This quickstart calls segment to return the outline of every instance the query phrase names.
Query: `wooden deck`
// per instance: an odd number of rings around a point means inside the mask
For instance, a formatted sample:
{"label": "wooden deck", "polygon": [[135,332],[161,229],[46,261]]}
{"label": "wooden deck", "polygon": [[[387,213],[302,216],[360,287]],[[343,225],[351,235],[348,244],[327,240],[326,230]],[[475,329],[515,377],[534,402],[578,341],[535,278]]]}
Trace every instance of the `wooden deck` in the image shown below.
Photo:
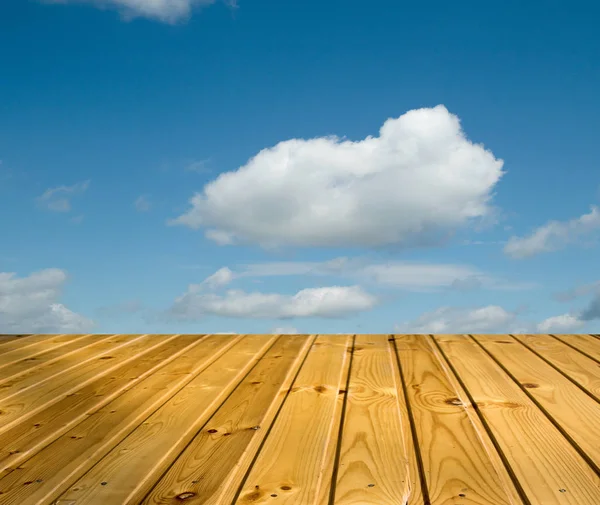
{"label": "wooden deck", "polygon": [[600,337],[591,335],[107,335],[0,335],[0,504],[31,505],[193,504],[348,505],[600,505]]}

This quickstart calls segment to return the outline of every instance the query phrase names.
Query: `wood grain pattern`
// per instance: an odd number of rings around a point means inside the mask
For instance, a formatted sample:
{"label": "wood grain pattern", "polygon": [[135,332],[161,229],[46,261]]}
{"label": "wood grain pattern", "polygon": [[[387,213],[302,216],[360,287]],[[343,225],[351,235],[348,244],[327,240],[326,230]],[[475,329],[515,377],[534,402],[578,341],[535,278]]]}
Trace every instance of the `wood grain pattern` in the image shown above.
{"label": "wood grain pattern", "polygon": [[322,475],[326,461],[324,454],[328,445],[337,443],[331,436],[333,430],[332,420],[344,370],[348,366],[352,337],[344,335],[332,336],[319,336],[312,347],[301,371],[255,462],[235,503],[245,504],[250,503],[256,504],[270,501],[273,494],[278,496],[278,503],[289,505],[311,504],[315,502],[322,487],[329,487],[332,475]]}
{"label": "wood grain pattern", "polygon": [[10,472],[11,468],[18,466],[21,462],[30,457],[84,419],[142,380],[181,355],[192,347],[201,343],[203,339],[196,335],[188,335],[170,340],[165,339],[164,344],[122,365],[112,373],[110,378],[101,377],[73,394],[66,397],[30,418],[26,423],[20,423],[0,435],[0,476]]}
{"label": "wood grain pattern", "polygon": [[561,373],[580,386],[600,403],[600,367],[594,361],[549,335],[528,335],[513,335],[513,337],[534,352],[553,366]]}
{"label": "wood grain pattern", "polygon": [[475,429],[456,390],[448,379],[429,342],[421,336],[397,336],[396,343],[417,432],[419,450],[422,458],[429,498],[434,504],[451,503],[460,499],[466,504],[489,505],[510,504],[510,499],[503,487],[503,483],[480,440],[480,435]]}
{"label": "wood grain pattern", "polygon": [[202,427],[210,415],[261,358],[277,337],[274,335],[267,339],[256,334],[244,338],[227,353],[213,363],[201,374],[179,391],[139,426],[87,473],[71,486],[58,502],[74,500],[78,505],[102,505],[108,503],[139,504],[155,482]]}
{"label": "wood grain pattern", "polygon": [[600,505],[600,337],[593,335],[168,335],[54,335],[0,336],[0,505],[560,505]]}
{"label": "wood grain pattern", "polygon": [[597,338],[591,335],[554,335],[555,338],[574,348],[599,363],[600,363],[600,339]]}
{"label": "wood grain pattern", "polygon": [[409,482],[408,455],[402,443],[402,428],[397,385],[394,372],[395,360],[389,345],[387,335],[356,335],[342,436],[334,503],[338,505],[393,503],[405,503],[410,493]]}
{"label": "wood grain pattern", "polygon": [[[494,436],[500,450],[529,502],[538,505],[592,505],[600,503],[600,481],[597,475],[568,441],[528,397],[480,347],[467,335],[435,337],[465,385]],[[498,336],[498,342],[509,342],[508,347],[520,345],[503,336]]]}
{"label": "wood grain pattern", "polygon": [[174,464],[144,499],[142,504],[181,504],[181,496],[193,495],[186,500],[187,505],[217,505],[223,503],[231,503],[259,445],[267,432],[313,339],[308,336],[284,336],[274,345],[231,396],[216,412],[205,427],[182,453]]}
{"label": "wood grain pattern", "polygon": [[595,437],[600,429],[600,405],[563,376],[529,350],[512,339],[513,345],[507,345],[504,340],[500,341],[495,335],[474,335],[474,339],[493,356],[496,361],[519,383],[522,388],[552,420],[561,427],[563,432],[581,452],[595,471],[600,475],[600,447]]}
{"label": "wood grain pattern", "polygon": [[222,355],[242,337],[238,336],[220,335],[207,338],[200,346],[196,346],[179,359],[142,381],[126,392],[82,421],[0,480],[1,505],[36,505],[54,500],[138,426],[151,414]]}
{"label": "wood grain pattern", "polygon": [[32,374],[24,374],[0,386],[0,409],[3,413],[0,424],[0,433],[8,429],[28,417],[56,402],[97,378],[106,375],[123,363],[130,361],[140,354],[145,353],[164,342],[165,336],[120,336],[100,342],[66,357],[66,364],[60,361],[42,366]]}
{"label": "wood grain pattern", "polygon": [[80,335],[71,339],[67,339],[59,344],[54,344],[47,341],[32,345],[22,349],[17,349],[4,355],[0,364],[0,385],[11,379],[28,372],[33,375],[43,366],[54,362],[63,359],[71,353],[86,347],[111,338],[113,337],[109,335],[102,336],[92,335]]}

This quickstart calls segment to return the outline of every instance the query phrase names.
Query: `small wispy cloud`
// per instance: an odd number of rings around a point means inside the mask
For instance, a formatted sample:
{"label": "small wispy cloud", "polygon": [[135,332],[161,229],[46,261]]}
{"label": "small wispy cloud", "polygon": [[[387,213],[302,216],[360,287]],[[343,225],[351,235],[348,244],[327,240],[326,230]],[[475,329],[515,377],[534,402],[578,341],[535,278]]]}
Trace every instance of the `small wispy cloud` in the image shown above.
{"label": "small wispy cloud", "polygon": [[141,195],[135,200],[134,205],[135,209],[139,212],[148,212],[151,208],[151,203],[150,199],[148,195]]}
{"label": "small wispy cloud", "polygon": [[77,183],[71,186],[60,186],[48,189],[39,197],[37,199],[38,204],[43,208],[53,212],[62,212],[64,213],[72,211],[71,200],[72,198],[85,192],[90,187],[90,180]]}
{"label": "small wispy cloud", "polygon": [[[167,23],[175,23],[186,20],[191,16],[193,9],[214,4],[218,0],[40,0],[45,3],[56,4],[73,4],[77,3],[84,4],[91,4],[101,8],[112,8],[119,11],[124,20],[130,20],[139,17],[154,19]],[[233,8],[237,7],[237,0],[222,0],[228,5]]]}
{"label": "small wispy cloud", "polygon": [[202,160],[198,160],[188,163],[185,167],[185,172],[205,173],[209,172],[210,168],[208,166],[210,159],[206,159]]}
{"label": "small wispy cloud", "polygon": [[533,231],[530,235],[523,237],[514,236],[509,239],[504,249],[505,254],[516,259],[528,258],[540,254],[555,251],[563,248],[570,244],[583,242],[587,239],[594,240],[600,231],[600,211],[597,206],[592,206],[590,212],[568,221],[551,221]]}

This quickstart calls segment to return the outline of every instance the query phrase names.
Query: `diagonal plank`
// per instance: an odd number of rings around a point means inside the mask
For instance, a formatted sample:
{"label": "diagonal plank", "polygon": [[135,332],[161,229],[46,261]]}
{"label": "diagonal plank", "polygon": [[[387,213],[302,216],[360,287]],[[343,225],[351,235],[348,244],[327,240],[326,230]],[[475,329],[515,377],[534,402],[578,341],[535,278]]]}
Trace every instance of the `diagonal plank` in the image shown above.
{"label": "diagonal plank", "polygon": [[570,335],[553,335],[554,338],[561,341],[584,354],[599,363],[600,363],[600,340],[591,335],[576,334]]}
{"label": "diagonal plank", "polygon": [[47,341],[8,353],[0,357],[0,385],[22,374],[28,373],[33,374],[42,367],[64,358],[72,353],[80,350],[86,347],[112,338],[112,335],[101,336],[95,335],[78,335],[60,344],[49,345]]}
{"label": "diagonal plank", "polygon": [[0,382],[0,401],[3,402],[15,395],[33,388],[39,389],[43,383],[50,382],[54,383],[56,378],[72,370],[74,371],[82,365],[107,352],[118,349],[140,339],[150,339],[150,335],[112,335],[103,338],[84,348],[64,356],[60,359],[28,370],[13,378],[3,378]]}
{"label": "diagonal plank", "polygon": [[[26,338],[12,339],[10,340],[13,344],[12,348],[0,346],[0,377],[4,377],[6,373],[6,367],[15,363],[28,359],[32,361],[37,361],[36,358],[50,351],[60,349],[67,345],[73,346],[77,341],[86,338],[107,338],[111,335],[94,335],[88,334],[68,335],[64,334],[53,338],[48,338],[35,342],[28,343]],[[4,342],[0,337],[0,343]]]}
{"label": "diagonal plank", "polygon": [[[562,375],[526,348],[508,336],[500,339],[495,335],[474,335],[473,337],[519,384],[526,393],[560,428],[563,433],[576,447],[589,464],[600,475],[600,446],[598,442],[598,431],[600,427],[600,405]],[[505,338],[510,340],[513,345],[504,343]]]}
{"label": "diagonal plank", "polygon": [[25,349],[42,342],[47,342],[49,345],[66,343],[72,339],[72,335],[64,334],[58,335],[26,335],[15,338],[9,338],[6,340],[0,340],[0,362],[2,362],[5,354]]}
{"label": "diagonal plank", "polygon": [[222,401],[229,395],[272,345],[277,336],[251,335],[243,340],[170,399],[119,444],[96,465],[76,482],[59,498],[58,503],[73,501],[79,505],[102,505],[107,503],[138,504],[169,465],[190,441]]}
{"label": "diagonal plank", "polygon": [[512,335],[516,339],[577,384],[585,390],[600,403],[600,367],[592,360],[586,356],[568,346],[561,341],[548,335]]}
{"label": "diagonal plank", "polygon": [[79,478],[150,415],[185,386],[197,378],[243,338],[241,336],[219,335],[208,338],[176,360],[154,373],[74,427],[0,480],[0,491],[3,505],[41,505],[49,502],[67,490],[70,485]]}
{"label": "diagonal plank", "polygon": [[123,335],[100,342],[66,357],[66,363],[61,360],[37,369],[34,374],[21,375],[14,380],[1,385],[0,408],[2,415],[0,425],[0,433],[6,430],[59,400],[85,386],[90,382],[100,377],[105,376],[122,364],[128,362],[162,344],[174,336],[154,335],[130,336]]}
{"label": "diagonal plank", "polygon": [[166,365],[194,346],[200,344],[205,337],[194,335],[187,335],[172,339],[165,339],[164,344],[122,365],[112,373],[110,377],[101,377],[80,390],[76,394],[68,396],[35,415],[26,422],[18,424],[0,435],[0,476],[7,472],[42,449],[75,425],[157,370]]}
{"label": "diagonal plank", "polygon": [[507,505],[515,502],[516,493],[505,484],[511,480],[498,473],[504,470],[492,461],[485,435],[473,424],[454,384],[438,358],[428,336],[422,335],[396,335],[396,346],[406,386],[407,394],[415,426],[417,448],[420,452],[428,498],[433,505],[453,503],[463,497],[465,502],[481,505]]}
{"label": "diagonal plank", "polygon": [[271,495],[277,495],[277,502],[283,505],[313,504],[320,495],[322,487],[329,488],[332,475],[324,475],[323,471],[326,464],[328,447],[337,443],[335,436],[339,428],[333,424],[339,391],[344,385],[341,381],[348,366],[352,339],[349,335],[319,336],[313,345],[288,397],[271,428],[264,444],[260,449],[235,502],[242,504],[260,504],[272,499]]}
{"label": "diagonal plank", "polygon": [[180,504],[183,496],[187,505],[218,505],[231,502],[240,483],[284,398],[287,391],[314,338],[307,336],[282,336],[208,422],[206,426],[176,460],[174,464],[140,503],[145,505],[154,504]]}
{"label": "diagonal plank", "polygon": [[401,412],[399,408],[398,387],[394,370],[396,363],[386,335],[356,335],[355,340],[344,421],[343,425],[334,504],[338,505],[394,503],[405,503],[410,493],[409,485],[408,456],[402,442]]}
{"label": "diagonal plank", "polygon": [[[556,505],[597,505],[600,501],[600,480],[593,470],[569,442],[527,396],[485,352],[469,336],[459,335],[435,336],[436,341],[450,362],[468,391],[488,429],[495,439],[497,446],[523,494],[531,504]],[[505,336],[498,336],[499,341],[508,341]]]}

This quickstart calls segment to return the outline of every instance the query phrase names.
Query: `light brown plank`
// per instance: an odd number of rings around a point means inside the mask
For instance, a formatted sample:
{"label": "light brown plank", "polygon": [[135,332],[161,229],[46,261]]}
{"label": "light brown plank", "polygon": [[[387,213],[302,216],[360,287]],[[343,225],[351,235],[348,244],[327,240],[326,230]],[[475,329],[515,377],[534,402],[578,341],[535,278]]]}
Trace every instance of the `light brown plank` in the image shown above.
{"label": "light brown plank", "polygon": [[332,476],[322,474],[327,461],[328,445],[338,443],[334,437],[338,430],[332,423],[340,389],[346,385],[340,382],[349,363],[352,337],[344,335],[319,336],[311,349],[290,393],[252,467],[236,502],[257,504],[272,500],[271,495],[276,493],[278,504],[313,504],[320,495],[322,487],[329,488]]}
{"label": "light brown plank", "polygon": [[443,364],[437,357],[429,337],[424,335],[396,335],[396,344],[413,416],[429,499],[433,505],[461,502],[483,505],[503,505],[511,503],[511,498],[514,494],[511,489],[506,489],[506,480],[498,472],[499,468],[488,456],[489,445],[481,442],[485,435],[477,430],[463,404],[454,383],[448,376]]}
{"label": "light brown plank", "polygon": [[215,414],[140,504],[181,504],[181,497],[190,496],[184,501],[188,505],[219,505],[231,502],[258,448],[284,399],[294,377],[314,338],[306,336],[282,336]]}
{"label": "light brown plank", "polygon": [[10,342],[14,340],[22,339],[25,337],[30,336],[27,334],[4,334],[0,335],[0,349],[3,344]]}
{"label": "light brown plank", "polygon": [[71,335],[63,334],[57,335],[30,335],[24,336],[14,339],[9,339],[5,341],[0,341],[0,361],[1,363],[5,354],[15,351],[23,350],[33,345],[43,342],[48,342],[50,345],[55,344],[59,344],[67,342],[71,339]]}
{"label": "light brown plank", "polygon": [[509,337],[504,337],[511,341],[513,345],[504,343],[494,335],[473,335],[474,339],[495,358],[498,363],[519,382],[522,388],[539,407],[564,430],[564,434],[579,447],[587,462],[600,474],[600,405],[575,385],[517,341]]}
{"label": "light brown plank", "polygon": [[150,415],[182,388],[193,380],[240,340],[240,335],[219,335],[209,337],[179,358],[148,377],[77,425],[0,480],[0,489],[3,505],[40,505],[49,503],[62,493]]}
{"label": "light brown plank", "polygon": [[24,422],[27,418],[57,402],[66,396],[75,392],[99,377],[105,376],[122,364],[128,362],[164,343],[165,339],[174,338],[161,335],[143,335],[141,336],[118,336],[92,345],[67,357],[67,364],[61,360],[41,367],[32,374],[24,374],[0,386],[0,409],[3,413],[0,422],[0,433],[9,429],[19,422]]}
{"label": "light brown plank", "polygon": [[390,350],[394,355],[396,361],[394,369],[395,379],[397,386],[399,402],[398,406],[400,411],[402,431],[401,434],[403,447],[408,459],[407,463],[408,479],[408,494],[405,505],[427,505],[423,494],[419,464],[420,453],[418,453],[417,444],[414,443],[413,430],[411,423],[413,418],[412,413],[408,399],[408,393],[405,381],[400,369],[401,366],[395,343],[396,335],[390,335],[389,342],[390,346]]}
{"label": "light brown plank", "polygon": [[193,346],[200,344],[204,337],[197,335],[186,335],[171,339],[165,339],[164,344],[122,365],[112,373],[110,377],[101,377],[80,390],[76,394],[68,396],[28,419],[27,422],[20,423],[0,435],[0,477],[25,460],[41,450],[78,423],[162,367],[179,357]]}
{"label": "light brown plank", "polygon": [[594,360],[600,363],[600,340],[591,335],[574,334],[572,335],[552,335],[557,339],[578,350]]}
{"label": "light brown plank", "polygon": [[[597,505],[600,501],[600,480],[593,470],[567,440],[527,396],[485,352],[468,336],[455,335],[451,336],[435,336],[436,340],[465,385],[496,441],[500,450],[528,500],[535,505]],[[505,341],[506,336],[498,336],[498,341]]]}
{"label": "light brown plank", "polygon": [[410,493],[409,484],[408,454],[403,444],[401,417],[396,379],[394,372],[395,358],[389,345],[387,335],[356,335],[342,433],[334,505],[397,503],[406,503]]}
{"label": "light brown plank", "polygon": [[176,458],[228,395],[234,390],[244,376],[256,365],[276,339],[277,335],[252,335],[246,337],[169,400],[119,444],[95,466],[70,487],[57,501],[74,501],[79,505],[103,505],[107,503],[139,504],[160,476]]}
{"label": "light brown plank", "polygon": [[27,347],[23,349],[18,349],[0,357],[0,385],[13,379],[22,374],[27,373],[33,374],[38,369],[43,366],[54,362],[90,345],[92,345],[111,338],[110,334],[105,336],[90,335],[76,335],[71,339],[59,344],[52,344],[48,341],[41,342]]}
{"label": "light brown plank", "polygon": [[598,401],[600,401],[600,366],[595,362],[586,356],[568,346],[559,340],[554,338],[549,335],[514,335],[514,337],[522,343],[558,369],[576,383],[591,394]]}
{"label": "light brown plank", "polygon": [[29,389],[33,388],[40,390],[42,384],[56,378],[61,375],[66,375],[99,356],[140,339],[149,339],[150,336],[115,335],[102,338],[89,346],[79,350],[58,360],[31,369],[13,378],[8,378],[0,382],[0,402],[4,403],[8,399],[19,393],[23,393]]}

